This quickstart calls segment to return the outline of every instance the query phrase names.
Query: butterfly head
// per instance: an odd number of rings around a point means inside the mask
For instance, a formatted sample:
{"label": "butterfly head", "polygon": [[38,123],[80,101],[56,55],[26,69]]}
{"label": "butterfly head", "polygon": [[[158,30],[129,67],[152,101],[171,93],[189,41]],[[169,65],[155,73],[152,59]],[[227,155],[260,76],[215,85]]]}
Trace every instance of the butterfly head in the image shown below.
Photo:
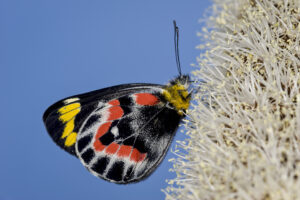
{"label": "butterfly head", "polygon": [[191,93],[187,92],[190,85],[190,79],[188,75],[182,75],[177,77],[173,80],[164,88],[163,95],[168,102],[173,106],[180,115],[182,115],[185,113],[189,106],[191,98]]}

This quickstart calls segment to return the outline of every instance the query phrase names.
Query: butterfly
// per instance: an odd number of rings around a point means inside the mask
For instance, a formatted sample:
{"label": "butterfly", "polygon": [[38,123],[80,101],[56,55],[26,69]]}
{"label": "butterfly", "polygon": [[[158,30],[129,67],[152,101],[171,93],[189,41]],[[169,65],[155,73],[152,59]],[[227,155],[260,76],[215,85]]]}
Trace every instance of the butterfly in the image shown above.
{"label": "butterfly", "polygon": [[190,77],[187,75],[182,75],[180,66],[178,46],[178,28],[174,20],[175,35],[174,39],[175,43],[175,50],[177,65],[179,72],[179,76],[172,80],[166,85],[142,83],[126,84],[110,87],[66,98],[55,103],[46,110],[43,116],[43,120],[47,130],[54,142],[64,150],[78,158],[85,167],[94,175],[108,181],[120,184],[124,184],[141,181],[151,174],[163,160],[181,121],[185,116],[186,111],[189,106],[191,98],[191,92],[188,91],[190,84]]}

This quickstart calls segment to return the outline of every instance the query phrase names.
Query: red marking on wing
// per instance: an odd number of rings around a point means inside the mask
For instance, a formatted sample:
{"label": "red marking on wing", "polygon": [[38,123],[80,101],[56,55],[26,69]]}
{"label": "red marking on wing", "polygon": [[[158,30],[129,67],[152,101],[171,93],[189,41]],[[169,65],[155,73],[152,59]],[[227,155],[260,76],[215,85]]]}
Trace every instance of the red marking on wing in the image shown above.
{"label": "red marking on wing", "polygon": [[[144,160],[146,156],[146,153],[140,153],[137,149],[127,145],[120,145],[114,142],[113,142],[107,146],[102,144],[99,138],[109,131],[110,126],[111,128],[112,121],[116,120],[120,118],[124,115],[124,113],[123,109],[119,106],[120,102],[117,100],[113,100],[109,102],[108,103],[113,106],[108,109],[109,115],[107,121],[111,121],[103,124],[99,127],[95,136],[94,147],[95,151],[102,151],[105,149],[106,154],[115,154],[117,151],[117,156],[122,157],[130,157],[130,160],[136,162],[140,162]],[[138,93],[140,94],[135,94],[136,96],[136,102],[141,105],[154,105],[158,103],[159,101],[157,97],[151,94],[147,93]]]}
{"label": "red marking on wing", "polygon": [[130,153],[132,149],[132,147],[127,145],[121,145],[121,148],[119,150],[117,155],[120,157],[129,157]]}
{"label": "red marking on wing", "polygon": [[113,122],[107,122],[103,124],[98,128],[96,136],[96,138],[99,138],[105,134],[109,129],[112,123]]}
{"label": "red marking on wing", "polygon": [[105,151],[106,153],[111,154],[115,154],[119,148],[120,146],[120,145],[114,142],[110,144]]}
{"label": "red marking on wing", "polygon": [[118,119],[122,117],[124,113],[123,109],[119,106],[112,106],[114,107],[110,107],[108,111],[110,113],[108,118],[107,121],[112,121]]}
{"label": "red marking on wing", "polygon": [[94,149],[97,151],[103,151],[104,150],[106,146],[101,143],[99,139],[96,139],[94,143]]}
{"label": "red marking on wing", "polygon": [[106,146],[102,144],[100,140],[99,139],[100,137],[106,133],[109,129],[112,123],[110,122],[109,122],[102,124],[98,129],[98,130],[95,137],[94,147],[96,151],[103,151],[103,150]]}
{"label": "red marking on wing", "polygon": [[137,93],[139,94],[135,94],[136,98],[136,103],[140,105],[146,105],[150,106],[155,105],[159,102],[159,100],[155,95],[148,93]]}
{"label": "red marking on wing", "polygon": [[116,100],[112,100],[108,102],[109,104],[115,106],[120,105],[120,104],[119,100],[115,99]]}
{"label": "red marking on wing", "polygon": [[140,162],[144,160],[146,156],[146,153],[140,153],[137,149],[132,147],[133,146],[122,145],[121,146],[117,154],[117,156],[122,157],[129,157],[130,155],[130,160],[136,162]]}
{"label": "red marking on wing", "polygon": [[131,154],[130,159],[131,160],[135,162],[140,162],[144,160],[146,156],[146,153],[141,153],[135,148],[134,148]]}

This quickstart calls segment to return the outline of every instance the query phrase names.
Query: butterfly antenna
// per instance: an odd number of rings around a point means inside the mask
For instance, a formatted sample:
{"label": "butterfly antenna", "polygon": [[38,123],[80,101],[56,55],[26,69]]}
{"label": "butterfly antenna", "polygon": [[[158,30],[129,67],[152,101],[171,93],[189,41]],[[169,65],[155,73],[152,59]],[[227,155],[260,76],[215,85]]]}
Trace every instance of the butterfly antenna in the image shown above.
{"label": "butterfly antenna", "polygon": [[173,20],[174,28],[174,38],[175,50],[175,54],[177,67],[180,77],[182,76],[180,63],[179,52],[179,29],[176,24],[176,22],[177,21]]}

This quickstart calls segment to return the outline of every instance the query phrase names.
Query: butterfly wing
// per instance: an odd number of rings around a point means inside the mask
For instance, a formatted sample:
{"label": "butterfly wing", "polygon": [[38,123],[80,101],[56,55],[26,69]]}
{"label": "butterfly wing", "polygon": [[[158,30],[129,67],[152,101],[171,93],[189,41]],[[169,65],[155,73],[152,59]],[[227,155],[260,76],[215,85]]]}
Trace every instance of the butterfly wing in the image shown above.
{"label": "butterfly wing", "polygon": [[91,173],[99,177],[115,183],[127,183],[139,181],[145,178],[157,167],[164,157],[173,138],[175,132],[182,117],[173,109],[168,106],[162,95],[163,89],[160,87],[151,87],[138,91],[136,90],[128,94],[112,98],[105,102],[100,101],[96,109],[93,110],[82,124],[77,137],[77,141],[75,145],[76,153],[83,164]]}
{"label": "butterfly wing", "polygon": [[182,117],[164,98],[163,93],[165,89],[163,85],[147,84],[126,84],[103,89],[83,94],[70,97],[57,102],[48,108],[44,114],[43,119],[48,132],[56,144],[71,154],[77,156],[85,167],[93,174],[109,181],[122,184],[139,181],[146,177],[160,164],[166,153]]}
{"label": "butterfly wing", "polygon": [[57,102],[48,108],[45,112],[43,116],[43,120],[47,130],[49,134],[55,143],[63,149],[73,155],[77,157],[75,150],[75,145],[77,138],[78,133],[80,128],[87,117],[96,109],[98,109],[99,101],[104,103],[112,99],[131,94],[135,92],[142,91],[146,89],[154,88],[158,88],[162,87],[161,85],[151,84],[123,84],[125,85],[120,85],[102,89],[66,98]]}

